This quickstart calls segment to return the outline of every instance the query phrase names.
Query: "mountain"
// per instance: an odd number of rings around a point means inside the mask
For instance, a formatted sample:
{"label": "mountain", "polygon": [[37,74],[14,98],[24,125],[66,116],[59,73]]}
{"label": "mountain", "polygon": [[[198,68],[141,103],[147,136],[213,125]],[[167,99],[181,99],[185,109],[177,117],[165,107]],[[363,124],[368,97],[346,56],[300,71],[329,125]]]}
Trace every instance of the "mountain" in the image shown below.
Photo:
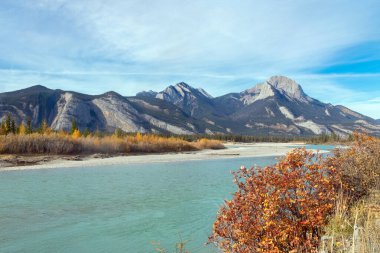
{"label": "mountain", "polygon": [[3,120],[9,112],[16,120],[19,123],[30,118],[34,127],[39,126],[42,121],[46,120],[50,127],[56,130],[63,129],[68,131],[71,127],[72,119],[76,119],[79,128],[83,130],[87,128],[91,130],[112,131],[119,128],[127,132],[149,132],[166,133],[185,134],[204,133],[205,127],[214,128],[214,126],[207,124],[200,124],[199,121],[192,118],[177,107],[171,104],[157,99],[143,98],[126,98],[115,92],[109,92],[99,95],[94,96],[68,91],[56,90],[52,90],[42,86],[34,86],[29,88],[12,92],[0,93],[0,119]]}
{"label": "mountain", "polygon": [[53,129],[70,129],[72,119],[75,118],[80,129],[87,128],[93,130],[114,131],[117,127],[127,132],[147,132],[185,134],[202,134],[225,133],[259,135],[284,135],[289,136],[300,135],[331,134],[346,135],[355,130],[361,130],[373,134],[380,135],[380,126],[378,121],[353,111],[341,105],[336,106],[313,99],[306,94],[298,83],[284,76],[273,76],[266,81],[239,93],[231,93],[214,98],[201,88],[194,88],[183,82],[169,86],[161,92],[149,91],[141,92],[132,97],[125,97],[115,92],[109,92],[99,95],[88,95],[69,91],[57,90],[52,90],[42,86],[35,86],[25,89],[12,92],[0,93],[0,118],[4,118],[8,113],[12,114],[18,122],[31,118],[33,125],[38,126],[44,118]]}
{"label": "mountain", "polygon": [[147,96],[152,97],[163,100],[170,103],[175,105],[191,116],[198,118],[200,118],[214,109],[215,107],[212,96],[210,95],[204,90],[200,88],[196,89],[187,84],[182,81],[174,86],[171,85],[162,91],[157,93],[152,91],[146,92],[141,92],[137,94],[137,97],[143,97]]}
{"label": "mountain", "polygon": [[[232,101],[238,99],[245,105],[239,105],[241,108],[233,112],[230,117],[234,121],[240,122],[245,128],[240,128],[238,132],[247,133],[251,133],[247,128],[251,128],[259,132],[268,132],[274,134],[278,133],[295,135],[302,134],[311,134],[334,133],[342,135],[348,134],[354,130],[363,130],[371,133],[378,134],[380,129],[376,122],[373,119],[352,111],[342,106],[335,106],[323,103],[306,95],[299,84],[289,78],[281,76],[274,76],[266,81],[238,94],[227,95],[224,100],[232,97]],[[228,100],[223,103],[229,104]]]}

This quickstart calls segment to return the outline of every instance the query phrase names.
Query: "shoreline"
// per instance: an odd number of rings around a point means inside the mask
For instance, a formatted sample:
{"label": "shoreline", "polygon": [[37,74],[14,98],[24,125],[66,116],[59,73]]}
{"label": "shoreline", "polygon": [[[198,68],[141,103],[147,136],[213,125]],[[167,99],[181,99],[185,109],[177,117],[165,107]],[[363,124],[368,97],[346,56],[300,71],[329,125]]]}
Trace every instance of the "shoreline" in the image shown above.
{"label": "shoreline", "polygon": [[[278,156],[282,156],[295,148],[305,146],[307,143],[224,143],[226,149],[212,150],[208,149],[197,151],[171,153],[149,154],[130,154],[110,156],[102,154],[98,154],[85,156],[52,156],[44,155],[39,157],[43,159],[34,164],[0,167],[0,171],[32,170],[37,169],[73,168],[89,167],[96,166],[102,166],[121,165],[147,163],[162,163],[176,161],[185,161],[208,160],[253,157]],[[21,158],[34,157],[36,156],[20,156]],[[326,151],[320,151],[321,153]]]}

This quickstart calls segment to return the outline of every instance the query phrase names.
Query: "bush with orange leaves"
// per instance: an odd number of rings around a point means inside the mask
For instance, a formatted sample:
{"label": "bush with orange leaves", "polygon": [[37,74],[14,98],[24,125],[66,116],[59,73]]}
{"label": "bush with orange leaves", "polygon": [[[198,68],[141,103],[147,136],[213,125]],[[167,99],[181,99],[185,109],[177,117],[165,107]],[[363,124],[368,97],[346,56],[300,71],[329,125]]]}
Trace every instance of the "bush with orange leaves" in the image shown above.
{"label": "bush with orange leaves", "polygon": [[371,189],[375,189],[380,190],[380,139],[364,134],[354,133],[354,142],[350,147],[346,148],[335,149],[332,156],[327,159],[328,164],[337,168],[342,173],[344,182],[349,188],[348,194],[352,201],[356,201],[362,197],[367,195]]}
{"label": "bush with orange leaves", "polygon": [[224,206],[219,211],[209,242],[214,244],[225,252],[238,253],[263,252],[316,252],[324,225],[328,223],[328,217],[333,213],[335,200],[340,183],[340,177],[334,167],[325,166],[322,157],[304,149],[295,149],[275,165],[263,168],[255,167],[248,169],[243,167],[238,171],[233,173],[238,190],[230,201],[226,201]]}

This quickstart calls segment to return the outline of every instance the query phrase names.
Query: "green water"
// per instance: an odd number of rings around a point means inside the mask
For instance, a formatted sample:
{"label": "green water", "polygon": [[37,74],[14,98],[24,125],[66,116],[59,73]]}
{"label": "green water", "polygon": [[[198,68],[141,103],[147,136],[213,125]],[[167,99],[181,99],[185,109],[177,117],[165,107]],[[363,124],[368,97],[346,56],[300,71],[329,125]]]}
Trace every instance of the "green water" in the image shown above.
{"label": "green water", "polygon": [[225,199],[230,198],[234,188],[230,171],[238,169],[242,165],[251,166],[255,164],[262,166],[272,164],[277,160],[273,157],[256,157],[184,162],[176,161],[165,163],[137,164],[102,167],[76,168],[66,168],[47,170],[33,170],[0,172],[0,252],[26,252],[30,253],[75,252],[85,253],[110,252],[144,253],[155,252],[151,242],[156,241],[172,252],[175,242],[179,242],[179,235],[185,240],[189,240],[188,247],[192,253],[201,252],[217,252],[216,248],[203,246],[210,233],[216,212]]}
{"label": "green water", "polygon": [[162,163],[68,169],[12,171],[0,173],[0,252],[27,252],[31,253],[54,252],[125,252],[138,253],[155,252],[151,241],[159,242],[170,250],[179,239],[179,235],[188,241],[188,248],[194,252],[216,252],[214,248],[203,246],[211,230],[211,226],[218,208],[234,189],[230,172],[239,168],[242,164],[249,166],[254,164],[263,165],[271,164],[276,160],[272,157],[261,158],[229,159]]}

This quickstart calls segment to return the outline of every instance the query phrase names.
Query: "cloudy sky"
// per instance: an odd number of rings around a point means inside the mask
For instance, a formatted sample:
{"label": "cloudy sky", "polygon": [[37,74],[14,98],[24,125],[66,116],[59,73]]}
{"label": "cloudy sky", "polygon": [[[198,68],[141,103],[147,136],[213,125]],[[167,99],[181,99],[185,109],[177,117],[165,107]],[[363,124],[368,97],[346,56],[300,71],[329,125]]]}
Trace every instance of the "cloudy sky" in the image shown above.
{"label": "cloudy sky", "polygon": [[49,87],[94,94],[113,90],[125,95],[132,95],[141,90],[161,90],[169,85],[184,81],[195,87],[202,87],[214,96],[240,91],[249,88],[273,75],[285,75],[296,80],[309,95],[325,102],[344,105],[375,118],[380,118],[380,1],[300,1],[250,1],[196,0],[187,1],[151,0],[102,0],[0,0],[0,93],[39,84]]}

